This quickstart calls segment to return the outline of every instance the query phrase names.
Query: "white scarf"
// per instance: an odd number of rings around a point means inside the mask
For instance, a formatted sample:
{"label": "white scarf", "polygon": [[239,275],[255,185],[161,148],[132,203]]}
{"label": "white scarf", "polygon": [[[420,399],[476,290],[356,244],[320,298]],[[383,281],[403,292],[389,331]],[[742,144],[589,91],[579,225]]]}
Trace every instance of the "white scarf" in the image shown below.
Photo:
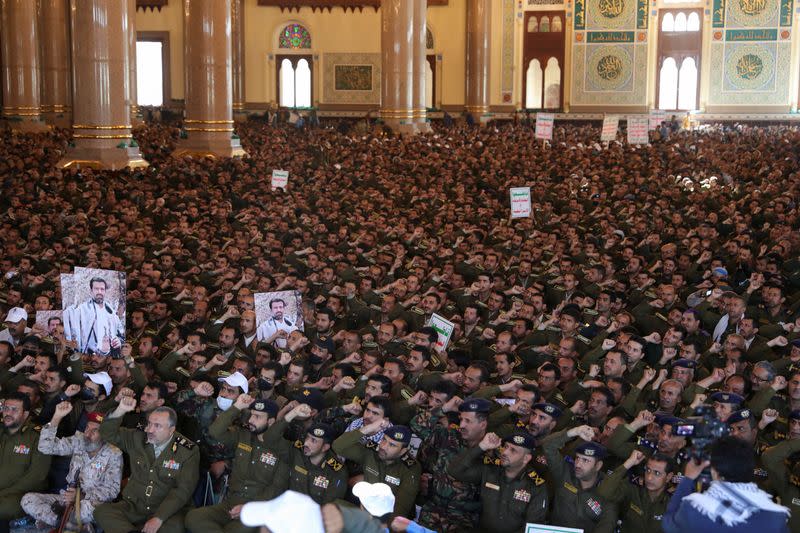
{"label": "white scarf", "polygon": [[713,521],[720,519],[730,527],[746,522],[751,515],[760,511],[777,512],[789,514],[789,509],[773,502],[770,495],[757,487],[756,483],[735,483],[715,480],[705,492],[688,495],[682,500]]}

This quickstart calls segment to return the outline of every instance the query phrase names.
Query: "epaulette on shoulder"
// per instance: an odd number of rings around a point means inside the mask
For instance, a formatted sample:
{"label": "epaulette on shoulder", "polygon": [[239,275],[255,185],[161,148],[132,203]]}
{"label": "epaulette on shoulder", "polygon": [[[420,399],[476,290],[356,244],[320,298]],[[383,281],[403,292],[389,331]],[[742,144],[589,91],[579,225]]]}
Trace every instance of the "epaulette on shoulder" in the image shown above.
{"label": "epaulette on shoulder", "polygon": [[532,470],[528,473],[528,477],[533,481],[536,486],[539,486],[545,483],[545,479],[540,476],[536,470]]}
{"label": "epaulette on shoulder", "polygon": [[403,458],[402,460],[405,465],[409,467],[413,467],[416,463],[417,462],[415,458],[408,454],[406,454]]}
{"label": "epaulette on shoulder", "polygon": [[196,443],[189,439],[185,437],[181,436],[176,439],[179,445],[184,447],[190,450],[195,448],[197,446]]}
{"label": "epaulette on shoulder", "polygon": [[303,441],[302,441],[298,439],[294,443],[294,447],[300,449],[302,449],[303,445]]}
{"label": "epaulette on shoulder", "polygon": [[365,447],[369,449],[373,449],[377,450],[378,446],[378,444],[371,440],[367,440],[366,444],[365,442]]}
{"label": "epaulette on shoulder", "polygon": [[561,332],[561,330],[559,327],[553,326],[549,326],[545,329],[548,331]]}
{"label": "epaulette on shoulder", "polygon": [[485,453],[483,456],[483,464],[486,465],[500,465],[500,459],[492,454],[490,453]]}
{"label": "epaulette on shoulder", "polygon": [[583,343],[588,345],[592,341],[586,337],[582,335],[576,335],[576,337],[575,338]]}
{"label": "epaulette on shoulder", "polygon": [[411,308],[411,312],[412,312],[418,315],[424,316],[424,310],[421,309],[421,308],[414,306]]}
{"label": "epaulette on shoulder", "polygon": [[335,458],[331,456],[326,462],[326,464],[332,468],[333,470],[337,472],[342,469],[344,465]]}

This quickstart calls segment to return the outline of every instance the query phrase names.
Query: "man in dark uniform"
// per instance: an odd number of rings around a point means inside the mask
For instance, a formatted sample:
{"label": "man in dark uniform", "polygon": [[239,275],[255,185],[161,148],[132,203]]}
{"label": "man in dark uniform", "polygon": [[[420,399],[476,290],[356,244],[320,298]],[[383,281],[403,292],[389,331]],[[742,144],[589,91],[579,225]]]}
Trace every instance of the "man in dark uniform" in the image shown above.
{"label": "man in dark uniform", "polygon": [[[482,508],[479,531],[491,533],[509,533],[521,531],[527,523],[545,523],[548,509],[548,491],[544,480],[533,467],[533,451],[536,446],[534,437],[523,431],[517,431],[504,440],[493,433],[486,434],[477,447],[466,449],[453,459],[448,470],[453,477],[461,481],[480,484]],[[498,459],[487,453],[499,448],[501,444],[506,444]]]}
{"label": "man in dark uniform", "polygon": [[0,533],[9,532],[9,520],[20,517],[24,514],[20,502],[24,493],[40,491],[46,488],[51,457],[38,451],[39,431],[30,422],[31,406],[30,399],[22,393],[12,393],[2,404],[2,414],[3,428],[0,434],[0,462],[3,468],[3,474],[0,478]]}
{"label": "man in dark uniform", "polygon": [[[186,527],[192,531],[211,533],[253,533],[255,529],[243,526],[238,519],[243,503],[255,500],[270,500],[280,495],[288,486],[289,475],[287,462],[279,459],[278,454],[267,445],[263,434],[275,421],[278,410],[277,404],[271,400],[255,400],[247,394],[241,394],[229,410],[221,412],[211,425],[209,433],[216,439],[235,450],[228,492],[223,502],[217,505],[194,509],[186,515]],[[250,407],[250,415],[244,427],[233,425],[243,411]]]}
{"label": "man in dark uniform", "polygon": [[[549,522],[554,525],[582,529],[587,533],[612,533],[616,523],[616,506],[599,495],[597,488],[603,477],[601,473],[606,452],[604,447],[592,441],[596,431],[590,426],[583,425],[549,435],[541,443],[547,460],[548,468],[555,485],[554,500]],[[576,448],[574,461],[569,463],[562,457],[559,451],[566,443],[575,437],[580,437],[584,442]]]}
{"label": "man in dark uniform", "polygon": [[133,397],[123,397],[119,405],[101,424],[100,433],[103,440],[116,445],[129,455],[131,473],[120,502],[100,505],[95,510],[94,516],[97,523],[107,532],[128,532],[136,530],[145,533],[182,533],[184,529],[183,510],[189,504],[199,478],[199,450],[195,444],[175,431],[177,415],[170,407],[159,407],[149,415],[145,431],[121,428],[124,414],[134,410],[137,402]]}
{"label": "man in dark uniform", "polygon": [[[415,499],[419,489],[419,481],[421,473],[421,465],[408,454],[412,431],[407,427],[397,425],[389,427],[389,423],[384,419],[380,419],[357,430],[345,433],[333,442],[333,448],[336,453],[361,465],[364,471],[364,480],[371,483],[387,483],[395,496],[395,514],[408,517],[413,516]],[[365,444],[361,444],[361,436],[371,435],[384,428],[384,436],[379,444],[369,441]]]}

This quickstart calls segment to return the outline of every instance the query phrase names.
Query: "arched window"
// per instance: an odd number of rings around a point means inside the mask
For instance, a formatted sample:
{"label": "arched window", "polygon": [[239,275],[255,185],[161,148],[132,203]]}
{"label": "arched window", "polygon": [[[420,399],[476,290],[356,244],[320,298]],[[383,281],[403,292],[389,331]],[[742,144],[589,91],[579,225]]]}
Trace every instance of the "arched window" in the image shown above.
{"label": "arched window", "polygon": [[550,32],[550,21],[549,17],[545,16],[544,15],[541,19],[540,28],[540,32]]}
{"label": "arched window", "polygon": [[554,56],[548,59],[544,74],[544,108],[549,109],[558,109],[560,106],[560,91],[561,69],[558,60]]}
{"label": "arched window", "polygon": [[429,50],[433,50],[434,48],[434,38],[432,33],[429,27],[426,26],[426,49]]}
{"label": "arched window", "polygon": [[674,31],[675,22],[672,13],[668,13],[664,14],[662,21],[661,31],[670,32]]}
{"label": "arched window", "polygon": [[430,109],[434,107],[434,73],[430,62],[426,60],[425,63],[425,102],[426,108]]}
{"label": "arched window", "polygon": [[668,110],[677,109],[678,69],[674,58],[668,56],[664,61],[660,70],[659,102],[658,105],[659,109]]}
{"label": "arched window", "polygon": [[687,31],[691,32],[695,32],[700,31],[700,18],[697,12],[691,12],[688,17],[687,22]]}
{"label": "arched window", "polygon": [[561,17],[555,15],[552,19],[552,23],[551,28],[552,32],[562,32],[563,30],[562,25],[562,21]]}
{"label": "arched window", "polygon": [[686,14],[680,11],[675,17],[675,23],[674,32],[683,32],[687,31],[687,21]]}
{"label": "arched window", "polygon": [[283,107],[312,107],[312,79],[311,56],[304,56],[290,55],[277,58],[279,62],[278,78],[279,104]]}
{"label": "arched window", "polygon": [[530,61],[526,74],[526,96],[525,107],[529,109],[542,109],[542,82],[543,74],[539,60],[534,59]]}
{"label": "arched window", "polygon": [[697,87],[698,73],[696,64],[694,58],[689,57],[684,59],[680,68],[678,79],[678,109],[685,110],[692,110],[696,109],[697,103]]}
{"label": "arched window", "polygon": [[286,26],[281,32],[279,38],[279,48],[286,49],[306,49],[311,48],[311,38],[309,33],[306,28],[299,24],[294,23]]}
{"label": "arched window", "polygon": [[137,41],[136,46],[137,74],[137,104],[141,106],[163,106],[165,96],[164,83],[164,53],[163,49],[164,43],[160,41]]}
{"label": "arched window", "polygon": [[529,18],[528,22],[527,31],[531,33],[535,33],[539,31],[538,17],[533,16]]}

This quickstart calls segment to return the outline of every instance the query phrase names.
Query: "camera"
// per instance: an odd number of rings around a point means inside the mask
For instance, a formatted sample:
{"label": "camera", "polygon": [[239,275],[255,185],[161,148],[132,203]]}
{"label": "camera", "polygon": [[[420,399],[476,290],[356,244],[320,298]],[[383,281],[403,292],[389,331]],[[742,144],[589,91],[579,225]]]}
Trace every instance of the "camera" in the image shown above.
{"label": "camera", "polygon": [[687,418],[685,424],[676,424],[672,429],[673,435],[687,437],[691,445],[689,449],[691,457],[701,461],[709,459],[707,448],[712,442],[721,437],[728,435],[729,429],[726,423],[718,419],[713,409],[710,405],[699,405],[695,410],[693,416]]}

